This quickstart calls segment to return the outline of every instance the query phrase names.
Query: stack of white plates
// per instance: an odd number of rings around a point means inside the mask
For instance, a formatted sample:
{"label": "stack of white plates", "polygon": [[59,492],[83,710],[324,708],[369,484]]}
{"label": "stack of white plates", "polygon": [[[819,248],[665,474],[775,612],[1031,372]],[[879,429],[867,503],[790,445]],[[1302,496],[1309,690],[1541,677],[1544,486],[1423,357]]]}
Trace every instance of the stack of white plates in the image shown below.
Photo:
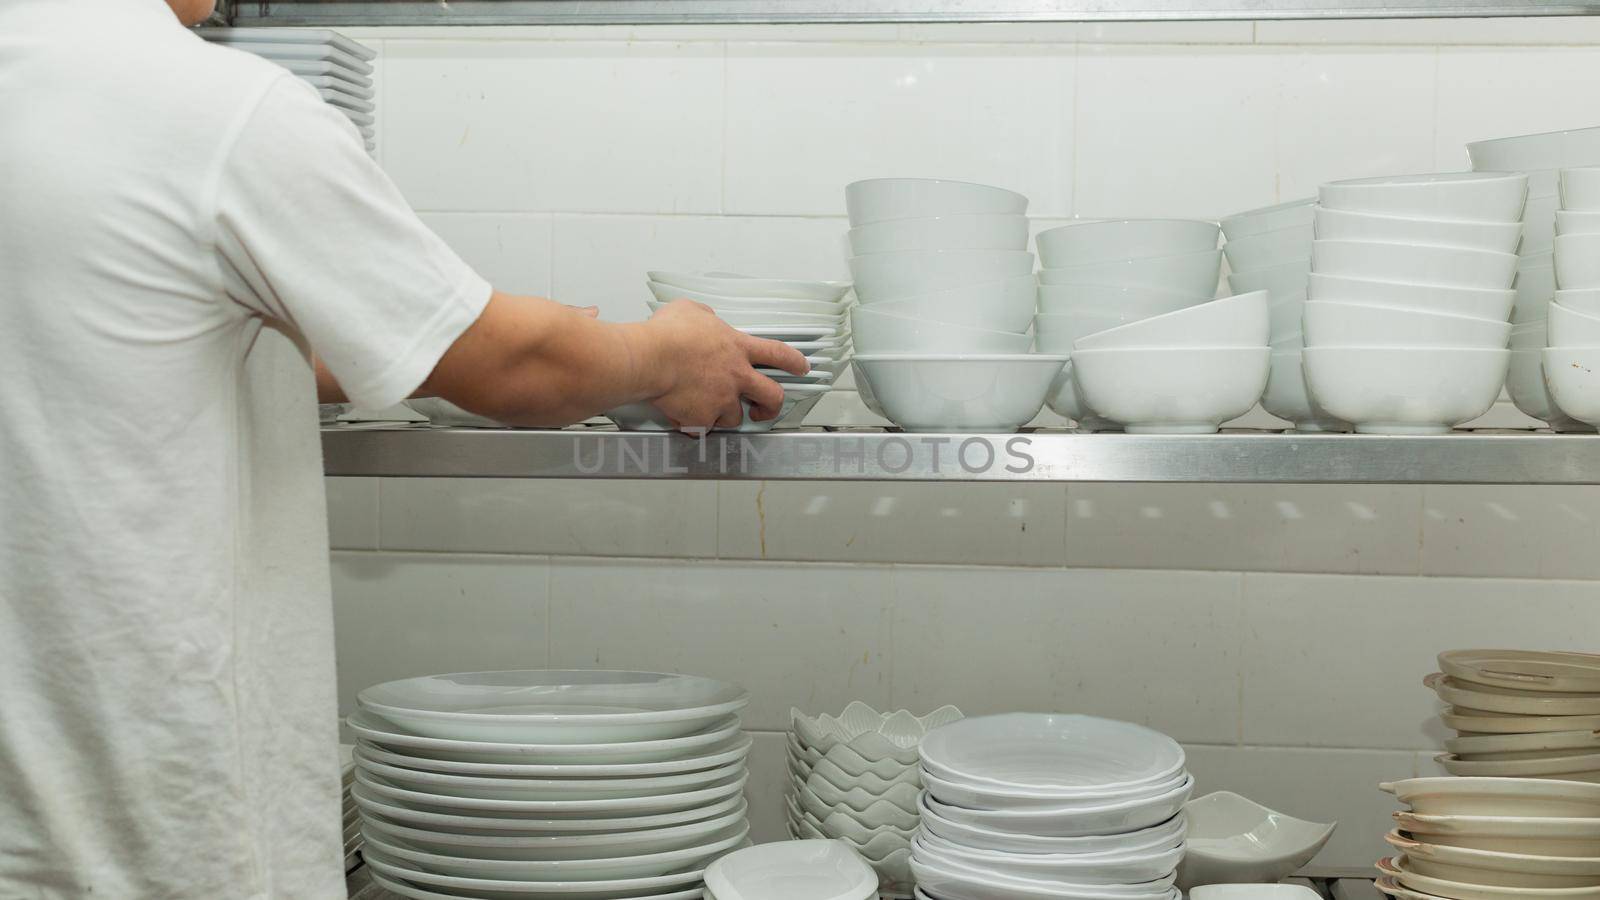
{"label": "stack of white plates", "polygon": [[1536,897],[1594,900],[1600,897],[1600,784],[1516,778],[1413,778],[1382,786],[1412,808],[1394,815],[1399,826],[1385,838],[1401,855],[1378,862],[1380,891],[1409,900],[1525,900]]}
{"label": "stack of white plates", "polygon": [[[1549,306],[1546,327],[1547,343],[1543,353],[1543,370],[1548,391],[1559,410],[1573,419],[1592,425],[1600,423],[1600,378],[1594,370],[1600,362],[1600,166],[1561,170],[1562,209],[1558,211],[1553,259],[1557,289]],[[1523,335],[1513,335],[1513,341],[1534,342],[1539,337],[1535,330]]]}
{"label": "stack of white plates", "polygon": [[371,61],[376,57],[375,52],[352,40],[329,30],[272,28],[207,28],[197,32],[206,40],[256,55],[286,68],[315,88],[324,99],[348,117],[360,132],[369,152],[375,149],[375,108]]}
{"label": "stack of white plates", "polygon": [[358,739],[353,797],[361,813],[364,860],[381,886],[409,898],[495,897],[510,900],[635,897],[659,900],[700,897],[703,871],[712,860],[746,843],[748,827],[743,792],[750,739],[740,733],[738,714],[749,695],[736,686],[704,678],[640,672],[531,670],[434,676],[390,682],[363,691],[348,723]]}
{"label": "stack of white plates", "polygon": [[1580,653],[1506,650],[1454,650],[1439,654],[1440,672],[1429,675],[1425,682],[1449,707],[1440,717],[1458,736],[1445,742],[1448,753],[1437,761],[1454,775],[1546,778],[1600,783],[1600,660],[1600,656]]}
{"label": "stack of white plates", "polygon": [[903,897],[910,891],[910,844],[917,822],[917,799],[922,789],[917,748],[930,729],[961,719],[961,712],[948,705],[920,718],[904,710],[882,714],[863,702],[852,702],[839,717],[827,715],[812,717],[791,709],[791,730],[788,743],[788,825],[792,837],[840,840],[864,857],[880,875],[886,892]]}
{"label": "stack of white plates", "polygon": [[1367,433],[1438,434],[1483,414],[1494,404],[1505,382],[1511,326],[1507,321],[1518,259],[1513,253],[1528,182],[1521,174],[1480,172],[1381,177],[1329,183],[1319,189],[1318,235],[1314,242],[1308,301],[1304,309],[1305,377],[1313,400],[1329,413]]}
{"label": "stack of white plates", "polygon": [[1182,808],[1194,788],[1182,748],[1166,736],[1138,725],[1086,716],[1019,713],[966,720],[932,731],[922,744],[923,781],[922,822],[913,844],[912,868],[922,895],[937,900],[993,900],[1004,896],[1136,900],[1178,900],[1174,873],[1184,853],[1186,826]]}
{"label": "stack of white plates", "polygon": [[[734,328],[754,336],[786,342],[807,357],[811,371],[800,377],[775,369],[757,369],[783,385],[784,405],[778,418],[756,422],[747,415],[735,431],[747,433],[768,431],[778,426],[798,426],[829,389],[848,363],[852,338],[846,314],[851,305],[850,284],[754,277],[732,273],[686,273],[655,271],[648,273],[648,287],[654,298],[647,302],[652,313],[673,300],[688,299],[707,305]],[[605,413],[623,431],[674,431],[674,425],[650,403],[635,403]]]}
{"label": "stack of white plates", "polygon": [[709,900],[879,900],[879,878],[858,853],[842,842],[827,840],[797,840],[761,845],[735,851],[714,862],[705,872],[705,897]]}
{"label": "stack of white plates", "polygon": [[[1163,219],[1085,221],[1043,231],[1036,240],[1044,267],[1039,276],[1038,347],[1042,353],[1071,355],[1078,339],[1124,325],[1182,310],[1208,301],[1216,295],[1221,256],[1217,248],[1218,226],[1211,222]],[[1052,384],[1048,401],[1054,412],[1077,421],[1081,431],[1114,430],[1120,424],[1097,418],[1078,385],[1078,362],[1073,360]]]}

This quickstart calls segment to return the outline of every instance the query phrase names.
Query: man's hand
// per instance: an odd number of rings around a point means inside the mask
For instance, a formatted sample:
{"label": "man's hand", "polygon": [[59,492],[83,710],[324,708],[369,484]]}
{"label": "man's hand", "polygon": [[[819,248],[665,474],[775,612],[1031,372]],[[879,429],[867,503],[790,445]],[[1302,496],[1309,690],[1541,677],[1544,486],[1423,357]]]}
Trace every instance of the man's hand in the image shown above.
{"label": "man's hand", "polygon": [[680,299],[660,308],[644,326],[652,348],[646,363],[661,370],[663,391],[649,399],[682,430],[701,432],[715,427],[736,428],[744,419],[741,397],[751,402],[751,419],[762,421],[774,418],[782,411],[783,389],[777,382],[754,371],[754,366],[774,367],[798,376],[808,373],[810,367],[802,354],[782,342],[751,337],[727,325],[707,305]]}

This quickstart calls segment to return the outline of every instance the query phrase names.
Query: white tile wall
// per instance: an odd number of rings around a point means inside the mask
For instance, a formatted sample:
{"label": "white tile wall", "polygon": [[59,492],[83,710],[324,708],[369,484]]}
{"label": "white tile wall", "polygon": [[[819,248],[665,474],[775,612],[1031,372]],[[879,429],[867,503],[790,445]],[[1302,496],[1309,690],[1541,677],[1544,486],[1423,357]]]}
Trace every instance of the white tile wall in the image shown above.
{"label": "white tile wall", "polygon": [[524,295],[549,296],[552,292],[552,222],[548,216],[524,214],[468,213],[436,213],[422,213],[422,219],[461,255],[466,262],[500,290]]}
{"label": "white tile wall", "polygon": [[1594,487],[1430,486],[1424,489],[1422,574],[1435,575],[1465,575],[1495,577],[1562,578],[1600,578],[1600,559],[1594,551],[1600,544],[1600,490]]}

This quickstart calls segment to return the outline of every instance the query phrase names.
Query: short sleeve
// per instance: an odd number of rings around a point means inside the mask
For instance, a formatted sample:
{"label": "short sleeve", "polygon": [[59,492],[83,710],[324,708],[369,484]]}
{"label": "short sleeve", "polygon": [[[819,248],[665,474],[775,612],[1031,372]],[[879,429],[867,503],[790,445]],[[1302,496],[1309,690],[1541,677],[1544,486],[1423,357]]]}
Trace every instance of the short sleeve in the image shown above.
{"label": "short sleeve", "polygon": [[216,241],[228,298],[259,314],[282,320],[302,334],[354,403],[378,409],[404,399],[426,379],[444,352],[482,312],[492,288],[419,219],[390,180],[367,154],[353,125],[302,82],[288,76],[275,80],[241,128],[218,172],[215,189]]}

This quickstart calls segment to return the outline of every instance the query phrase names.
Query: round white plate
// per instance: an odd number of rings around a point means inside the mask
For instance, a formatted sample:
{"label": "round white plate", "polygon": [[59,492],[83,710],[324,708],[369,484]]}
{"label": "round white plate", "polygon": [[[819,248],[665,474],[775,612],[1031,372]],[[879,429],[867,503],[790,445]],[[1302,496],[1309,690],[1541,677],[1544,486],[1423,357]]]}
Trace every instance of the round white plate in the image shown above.
{"label": "round white plate", "polygon": [[364,708],[408,730],[433,737],[475,740],[567,744],[666,739],[692,734],[749,704],[749,692],[732,684],[698,676],[609,670],[517,670],[428,676],[388,682],[360,691],[357,702]]}
{"label": "round white plate", "polygon": [[355,754],[357,768],[398,786],[431,794],[473,798],[541,801],[596,800],[661,796],[696,790],[738,775],[746,769],[743,759],[714,769],[670,775],[635,778],[540,778],[484,777],[421,771],[381,763],[367,758],[362,751]]}
{"label": "round white plate", "polygon": [[464,810],[496,814],[507,817],[591,819],[610,816],[633,817],[691,809],[718,801],[741,792],[748,776],[745,772],[724,783],[697,790],[651,797],[630,797],[595,800],[572,800],[548,801],[495,799],[441,795],[412,790],[378,781],[359,769],[355,780],[375,795],[426,809],[443,811]]}
{"label": "round white plate", "polygon": [[597,832],[567,835],[498,835],[466,834],[411,827],[368,815],[364,820],[364,827],[402,845],[444,855],[488,859],[534,861],[596,859],[635,856],[671,851],[705,843],[711,836],[744,820],[749,809],[742,799],[729,813],[697,822],[640,831]]}
{"label": "round white plate", "polygon": [[705,875],[707,893],[720,900],[877,900],[879,875],[845,844],[832,840],[809,840],[770,843],[733,852],[710,864]]}
{"label": "round white plate", "polygon": [[921,807],[922,825],[930,833],[951,842],[974,849],[1029,854],[1121,852],[1167,846],[1182,842],[1187,835],[1187,821],[1183,815],[1176,815],[1164,822],[1138,831],[1066,837],[1046,837],[1007,832],[943,818],[928,808],[928,797],[924,794]]}
{"label": "round white plate", "polygon": [[[374,870],[371,874],[374,881],[380,886],[393,893],[411,900],[462,900],[470,895],[432,891],[421,887],[391,878]],[[705,895],[699,887],[685,890],[636,896],[629,900],[699,900]]]}
{"label": "round white plate", "polygon": [[599,881],[532,882],[523,880],[474,878],[429,872],[395,859],[371,847],[362,852],[367,864],[377,872],[395,878],[443,889],[468,892],[468,896],[493,894],[508,900],[553,900],[557,898],[611,898],[628,897],[652,891],[668,892],[697,884],[703,877],[703,866],[672,874],[643,878],[616,879]]}
{"label": "round white plate", "polygon": [[742,761],[748,757],[753,740],[749,735],[740,734],[730,740],[714,746],[705,755],[653,763],[623,764],[534,764],[444,760],[386,750],[375,744],[360,740],[357,745],[362,755],[374,761],[416,770],[449,774],[510,777],[612,778],[661,776],[703,771]]}
{"label": "round white plate", "polygon": [[726,716],[699,732],[678,738],[646,741],[567,744],[509,743],[446,739],[408,733],[370,713],[358,710],[346,719],[351,730],[361,738],[412,757],[472,763],[531,765],[551,768],[550,775],[593,776],[667,774],[704,768],[696,759],[735,739],[741,729],[737,715]]}
{"label": "round white plate", "polygon": [[742,794],[736,792],[722,799],[699,807],[645,816],[584,819],[552,819],[499,817],[435,811],[409,807],[376,795],[358,784],[352,792],[352,799],[365,816],[380,816],[387,820],[426,830],[464,835],[575,836],[639,831],[680,826],[710,820],[743,808],[745,802]]}
{"label": "round white plate", "polygon": [[368,847],[402,864],[409,864],[430,872],[470,878],[521,880],[537,882],[576,882],[658,877],[691,866],[701,865],[740,844],[748,834],[749,822],[739,821],[710,836],[701,843],[673,850],[635,856],[570,860],[481,859],[432,853],[388,841],[375,832],[362,832]]}
{"label": "round white plate", "polygon": [[977,787],[995,788],[1036,798],[1063,797],[1162,783],[1182,775],[1186,755],[1176,741],[1158,731],[1134,724],[1090,716],[1014,713],[964,719],[932,730],[923,740],[920,749],[924,769],[946,780]]}

